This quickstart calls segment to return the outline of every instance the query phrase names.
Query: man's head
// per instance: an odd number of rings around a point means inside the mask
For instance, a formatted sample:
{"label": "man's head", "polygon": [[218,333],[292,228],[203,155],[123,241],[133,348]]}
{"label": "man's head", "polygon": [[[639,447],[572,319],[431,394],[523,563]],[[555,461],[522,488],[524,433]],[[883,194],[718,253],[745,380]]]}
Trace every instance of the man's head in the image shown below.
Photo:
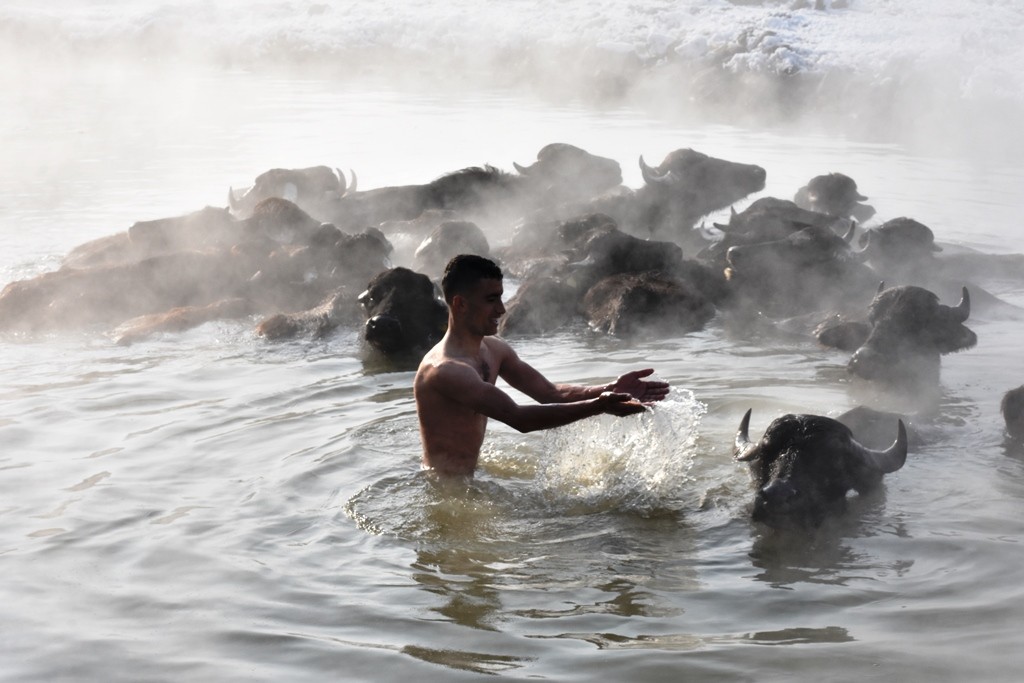
{"label": "man's head", "polygon": [[503,280],[503,273],[495,262],[487,258],[470,254],[461,254],[452,258],[446,266],[442,279],[442,290],[446,301],[450,307],[456,294],[465,294],[479,282],[486,279]]}

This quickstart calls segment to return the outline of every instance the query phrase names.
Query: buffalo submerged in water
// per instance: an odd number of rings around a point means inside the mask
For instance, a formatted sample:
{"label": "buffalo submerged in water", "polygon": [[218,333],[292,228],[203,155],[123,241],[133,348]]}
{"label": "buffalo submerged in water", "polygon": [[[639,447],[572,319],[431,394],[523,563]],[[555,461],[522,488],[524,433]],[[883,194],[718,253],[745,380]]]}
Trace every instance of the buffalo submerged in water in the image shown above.
{"label": "buffalo submerged in water", "polygon": [[751,413],[748,409],[741,422],[734,443],[734,456],[737,461],[748,463],[757,489],[751,513],[753,520],[773,527],[818,525],[831,513],[841,512],[844,508],[847,493],[852,490],[864,494],[878,487],[884,476],[903,468],[908,449],[907,430],[902,420],[897,420],[897,437],[889,448],[882,450],[867,448],[855,439],[850,428],[837,420],[825,416],[788,414],[772,420],[759,442],[751,441],[748,433]]}

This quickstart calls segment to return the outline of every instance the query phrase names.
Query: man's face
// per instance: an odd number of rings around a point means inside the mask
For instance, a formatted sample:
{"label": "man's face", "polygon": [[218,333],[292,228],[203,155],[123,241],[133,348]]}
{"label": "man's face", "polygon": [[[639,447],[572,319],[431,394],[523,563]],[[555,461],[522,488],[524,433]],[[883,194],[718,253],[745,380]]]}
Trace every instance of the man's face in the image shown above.
{"label": "man's face", "polygon": [[467,324],[473,332],[482,335],[491,335],[496,334],[501,316],[505,314],[506,310],[502,301],[503,291],[503,284],[501,279],[483,279],[477,283],[475,287],[463,297],[465,304],[464,315]]}

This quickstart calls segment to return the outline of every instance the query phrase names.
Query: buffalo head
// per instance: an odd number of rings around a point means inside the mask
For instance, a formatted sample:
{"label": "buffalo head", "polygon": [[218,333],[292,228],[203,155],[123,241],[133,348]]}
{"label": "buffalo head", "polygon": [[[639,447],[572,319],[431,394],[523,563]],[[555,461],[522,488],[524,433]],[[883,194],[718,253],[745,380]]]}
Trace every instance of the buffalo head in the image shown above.
{"label": "buffalo head", "polygon": [[691,149],[681,149],[670,152],[659,166],[650,166],[640,157],[640,168],[645,184],[638,192],[638,200],[644,214],[642,218],[652,233],[666,229],[678,235],[693,227],[697,220],[711,212],[727,207],[750,194],[764,189],[766,177],[765,169],[756,165],[739,163],[711,157]]}
{"label": "buffalo head", "polygon": [[849,372],[865,379],[894,383],[908,381],[934,383],[938,381],[940,355],[973,347],[977,341],[977,335],[964,325],[970,313],[970,299],[967,287],[963,288],[961,301],[955,306],[940,305],[937,295],[928,290],[914,286],[901,286],[882,290],[876,295],[869,308],[868,320],[871,330],[866,340],[853,354],[848,364]]}
{"label": "buffalo head", "polygon": [[325,203],[335,201],[349,192],[355,192],[357,184],[356,176],[352,172],[352,184],[348,185],[341,171],[324,166],[317,166],[301,169],[272,169],[257,176],[253,184],[239,195],[235,190],[229,188],[228,199],[231,210],[234,214],[244,217],[248,216],[261,201],[274,197],[285,199],[297,203],[308,211],[319,213],[318,209]]}
{"label": "buffalo head", "polygon": [[444,335],[447,327],[447,307],[438,297],[434,284],[427,276],[403,267],[396,267],[378,274],[369,283],[367,288],[358,298],[366,317],[363,336],[369,345],[389,358],[417,360]]}
{"label": "buffalo head", "polygon": [[1024,384],[1006,392],[1001,401],[1001,411],[1005,422],[1007,434],[1013,439],[1024,442]]}
{"label": "buffalo head", "polygon": [[621,169],[617,161],[592,154],[578,147],[564,143],[552,143],[543,147],[537,154],[537,161],[527,167],[513,163],[519,174],[526,179],[534,190],[545,196],[549,202],[555,203],[589,199],[623,183]]}
{"label": "buffalo head", "polygon": [[911,218],[902,217],[888,220],[880,226],[865,231],[859,240],[862,248],[858,255],[870,262],[873,267],[887,279],[902,278],[919,272],[923,269],[933,268],[935,263],[934,254],[943,250],[935,243],[933,231],[925,225]]}
{"label": "buffalo head", "polygon": [[825,308],[837,307],[851,299],[868,299],[878,278],[866,266],[855,259],[849,246],[852,230],[843,238],[829,228],[808,226],[782,239],[730,247],[726,252],[727,267],[724,273],[741,299],[755,305],[771,316],[791,316]]}
{"label": "buffalo head", "polygon": [[757,489],[751,516],[754,520],[772,526],[800,525],[811,526],[819,524],[828,513],[842,510],[847,492],[865,493],[878,485],[885,474],[897,471],[904,465],[907,453],[907,433],[903,421],[899,419],[897,437],[890,447],[884,450],[870,449],[857,442],[848,427],[834,419],[824,416],[787,414],[772,421],[759,441],[751,442],[748,433],[751,411],[747,410],[741,422],[734,442],[734,455],[737,461],[748,463]]}
{"label": "buffalo head", "polygon": [[830,173],[812,178],[806,185],[798,190],[795,196],[795,202],[801,207],[833,216],[856,219],[860,221],[869,220],[875,213],[875,209],[869,205],[861,203],[868,198],[858,192],[857,185],[853,179],[841,173]]}

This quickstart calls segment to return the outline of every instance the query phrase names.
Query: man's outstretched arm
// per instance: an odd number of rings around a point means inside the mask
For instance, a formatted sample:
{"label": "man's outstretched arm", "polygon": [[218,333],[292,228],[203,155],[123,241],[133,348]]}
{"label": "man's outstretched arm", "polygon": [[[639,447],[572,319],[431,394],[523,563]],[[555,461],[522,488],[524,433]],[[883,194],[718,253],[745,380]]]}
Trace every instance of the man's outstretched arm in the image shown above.
{"label": "man's outstretched arm", "polygon": [[492,384],[482,381],[473,369],[459,364],[450,364],[438,368],[432,380],[434,390],[451,400],[466,406],[476,412],[504,423],[521,432],[527,432],[563,426],[582,419],[604,413],[620,416],[625,416],[644,412],[647,408],[626,393],[599,392],[588,398],[572,401],[562,401],[531,405],[519,405],[506,393]]}
{"label": "man's outstretched arm", "polygon": [[669,392],[669,384],[663,381],[643,379],[654,373],[653,369],[641,369],[624,374],[609,384],[592,386],[571,384],[554,384],[526,362],[521,360],[511,347],[504,345],[502,362],[498,373],[508,384],[541,403],[565,403],[595,398],[605,392],[620,393],[627,394],[639,402],[647,404],[664,399]]}

